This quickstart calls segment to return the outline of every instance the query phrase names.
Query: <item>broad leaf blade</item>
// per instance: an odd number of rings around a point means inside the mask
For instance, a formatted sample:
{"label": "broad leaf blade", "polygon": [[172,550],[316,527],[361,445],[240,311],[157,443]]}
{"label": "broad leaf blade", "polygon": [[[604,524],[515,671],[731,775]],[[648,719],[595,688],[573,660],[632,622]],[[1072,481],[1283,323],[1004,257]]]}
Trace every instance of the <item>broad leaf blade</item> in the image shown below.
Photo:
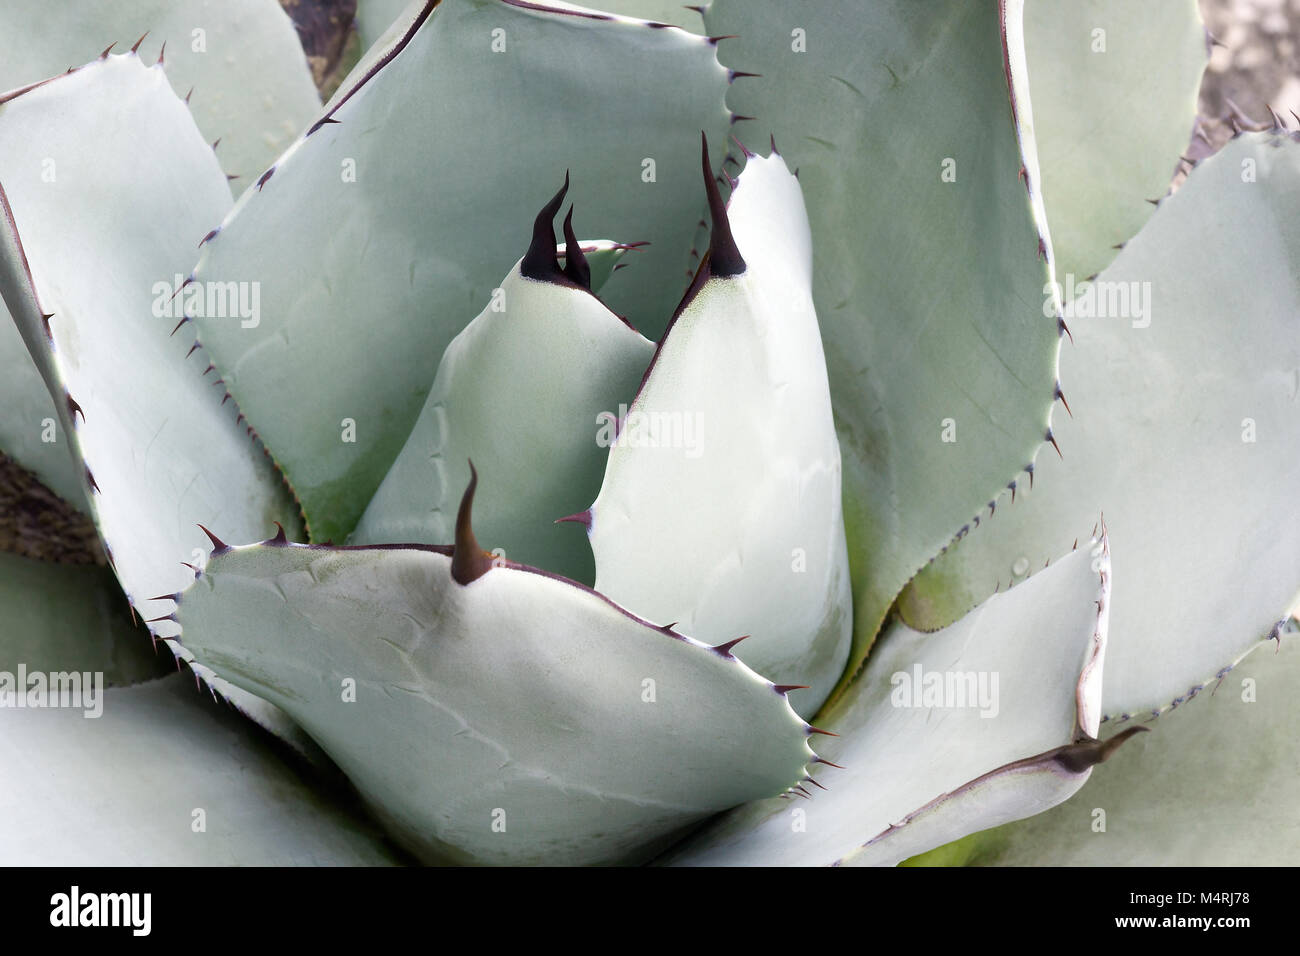
{"label": "broad leaf blade", "polygon": [[379,44],[392,29],[399,26],[399,21],[406,19],[407,10],[417,7],[423,7],[423,0],[357,0],[356,25],[363,47],[369,50]]}
{"label": "broad leaf blade", "polygon": [[56,75],[85,62],[115,41],[117,53],[125,53],[146,31],[137,51],[150,65],[161,57],[170,84],[189,104],[198,128],[209,142],[220,140],[218,155],[225,173],[237,177],[236,188],[247,188],[318,112],[321,103],[293,23],[276,0],[120,0],[109,3],[86,3],[75,0],[7,0],[0,9],[0,91],[15,88]]}
{"label": "broad leaf blade", "polygon": [[105,568],[56,564],[0,553],[0,670],[15,675],[20,665],[30,672],[99,672],[105,686],[124,686],[161,676],[171,669],[170,653],[155,654],[143,629],[133,626],[117,583]]}
{"label": "broad leaf blade", "polygon": [[1077,283],[1106,267],[1116,255],[1116,248],[1137,233],[1156,208],[1150,201],[1164,196],[1190,138],[1197,111],[1197,96],[1206,60],[1206,37],[1195,0],[1158,0],[1136,3],[1125,0],[1029,0],[1023,12],[1029,86],[1032,91],[1043,197],[1051,225],[1057,278],[1064,284],[1071,275]]}
{"label": "broad leaf blade", "polygon": [[840,458],[810,282],[814,255],[799,184],[779,156],[750,158],[725,213],[717,205],[710,256],[659,349],[639,393],[609,431],[611,446],[603,485],[588,518],[599,591],[650,620],[679,622],[685,631],[717,644],[748,635],[735,654],[776,683],[809,685],[791,696],[801,715],[812,716],[842,674],[851,643],[852,607],[841,501]]}
{"label": "broad leaf blade", "polygon": [[334,802],[343,800],[337,784],[289,765],[256,730],[207,697],[186,674],[134,686],[104,691],[101,716],[87,720],[79,707],[0,709],[0,760],[5,768],[5,786],[0,789],[0,839],[8,865],[79,866],[381,865],[403,862],[366,819]]}
{"label": "broad leaf blade", "polygon": [[1043,815],[978,836],[971,862],[982,865],[1139,866],[1292,866],[1300,849],[1300,822],[1284,808],[1294,807],[1300,796],[1295,768],[1300,764],[1300,711],[1295,692],[1300,683],[1300,647],[1289,634],[1276,655],[1267,646],[1250,656],[1206,692],[1151,724],[1153,732],[1123,750],[1089,788]]}
{"label": "broad leaf blade", "polygon": [[[11,0],[0,7],[0,90],[14,89],[56,75],[90,58],[116,39],[119,53],[148,30],[137,50],[150,64],[159,58],[164,41],[172,40],[163,64],[170,83],[182,94],[195,90],[188,100],[196,123],[208,142],[220,141],[219,161],[240,187],[249,185],[315,114],[320,105],[294,28],[276,0],[144,0],[91,4],[57,0]],[[4,306],[0,303],[0,404],[7,411],[0,425],[0,448],[23,464],[70,504],[85,509],[81,481],[53,405]],[[48,440],[50,426],[57,432],[54,443]],[[57,167],[45,172],[57,177]]]}
{"label": "broad leaf blade", "polygon": [[[491,563],[469,536],[457,560],[445,549],[404,547],[341,549],[271,543],[215,552],[205,571],[177,607],[187,648],[222,676],[286,708],[339,764],[400,840],[428,861],[573,864],[644,858],[698,820],[738,802],[782,791],[806,775],[808,727],[793,713],[781,691],[725,653],[642,622],[594,592],[526,567]],[[254,627],[221,627],[235,607]],[[463,577],[462,558],[477,577]]]}
{"label": "broad leaf blade", "polygon": [[[1300,477],[1300,421],[1295,414],[1295,369],[1300,366],[1300,301],[1294,280],[1300,256],[1300,146],[1283,136],[1244,134],[1198,168],[1099,279],[1088,299],[1076,299],[1070,320],[1075,344],[1064,351],[1062,376],[1075,417],[1058,423],[1057,434],[1065,459],[1045,458],[1033,489],[921,574],[899,602],[905,618],[918,627],[942,626],[998,587],[1005,587],[1071,541],[1103,509],[1125,586],[1114,609],[1104,711],[1110,717],[1158,712],[1214,680],[1220,669],[1245,653],[1285,619],[1300,585],[1300,516],[1292,502]],[[1206,549],[1205,540],[1230,543]]]}
{"label": "broad leaf blade", "polygon": [[0,418],[0,450],[36,475],[40,481],[72,506],[84,510],[86,506],[81,477],[54,403],[4,303],[0,300],[0,406],[4,411]]}
{"label": "broad leaf blade", "polygon": [[1109,574],[1104,542],[1064,557],[1011,592],[993,598],[948,629],[926,635],[896,623],[881,638],[859,680],[820,719],[823,727],[840,735],[819,743],[820,756],[843,767],[816,773],[828,791],[814,791],[810,800],[767,801],[738,809],[673,852],[668,861],[685,865],[824,865],[839,863],[891,864],[964,834],[1036,812],[1067,798],[1085,782],[1091,770],[1065,758],[1086,756],[1088,736],[1096,733],[1109,597]]}
{"label": "broad leaf blade", "polygon": [[598,492],[607,452],[597,443],[602,422],[633,394],[653,354],[653,345],[619,319],[586,289],[524,277],[516,264],[486,308],[449,345],[415,428],[351,538],[353,544],[404,542],[443,544],[453,541],[456,512],[470,459],[491,480],[481,496],[475,524],[485,546],[509,558],[588,583],[594,579],[591,551],[576,529],[556,524],[557,519],[583,509]]}
{"label": "broad leaf blade", "polygon": [[[897,593],[921,566],[977,521],[982,510],[1034,459],[1049,427],[1058,349],[1057,320],[1043,315],[1047,241],[1035,221],[1020,168],[1033,165],[1033,135],[1025,130],[1023,152],[1008,97],[1001,25],[994,3],[892,1],[866,5],[849,0],[795,5],[769,0],[715,0],[704,13],[709,33],[740,35],[719,48],[726,66],[763,75],[732,86],[727,103],[771,132],[791,168],[799,168],[816,250],[814,288],[844,460],[846,528],[853,565],[855,632],[850,674],[863,659]],[[1021,120],[1028,118],[1028,101],[1021,98]]]}
{"label": "broad leaf blade", "polygon": [[[596,19],[569,10],[485,0],[447,0],[408,10],[414,16],[387,49],[370,52],[335,97],[330,113],[280,159],[204,248],[198,279],[258,281],[262,290],[263,320],[254,328],[219,320],[201,322],[202,337],[303,502],[313,540],[342,540],[352,529],[411,431],[446,345],[487,301],[527,235],[527,218],[566,169],[570,169],[577,217],[594,234],[652,243],[637,256],[637,282],[615,285],[609,304],[651,335],[657,335],[686,284],[683,274],[699,209],[695,145],[701,128],[723,135],[731,119],[722,101],[729,79],[706,38],[629,21]],[[355,442],[342,441],[345,418],[355,423]],[[311,404],[297,398],[306,388],[321,396]]]}
{"label": "broad leaf blade", "polygon": [[[694,33],[703,33],[703,23],[699,11],[672,0],[600,0],[599,11],[621,16],[671,24]],[[357,11],[357,26],[366,47],[376,46],[389,30],[399,25],[413,7],[420,5],[418,0],[359,0]]]}
{"label": "broad leaf blade", "polygon": [[[102,59],[0,104],[0,288],[49,390],[80,466],[81,477],[104,547],[128,599],[145,619],[162,617],[171,607],[157,596],[181,590],[194,576],[181,562],[198,562],[206,539],[197,523],[215,524],[244,539],[259,539],[277,520],[296,530],[296,512],[274,468],[213,382],[217,379],[187,326],[176,330],[169,291],[203,225],[230,207],[225,177],[159,68],[144,66],[135,54]],[[52,160],[59,174],[53,183],[41,179],[44,158]],[[162,619],[150,629],[165,634],[175,625]]]}

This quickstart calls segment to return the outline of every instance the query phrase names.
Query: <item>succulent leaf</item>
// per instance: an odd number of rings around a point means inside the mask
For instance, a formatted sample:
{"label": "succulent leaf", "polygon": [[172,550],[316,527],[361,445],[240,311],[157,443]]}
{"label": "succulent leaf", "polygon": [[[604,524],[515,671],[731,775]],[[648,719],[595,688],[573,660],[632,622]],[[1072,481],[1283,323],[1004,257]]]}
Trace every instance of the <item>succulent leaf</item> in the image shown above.
{"label": "succulent leaf", "polygon": [[549,219],[537,253],[549,261],[559,281],[537,280],[520,274],[526,256],[501,283],[488,306],[449,345],[415,428],[351,537],[352,544],[400,542],[435,544],[451,542],[466,460],[473,460],[492,483],[479,498],[476,523],[482,542],[506,557],[588,583],[594,579],[591,552],[583,538],[555,520],[584,508],[598,493],[607,451],[598,443],[602,422],[635,392],[655,347],[606,308],[589,290],[576,286],[558,267]]}
{"label": "succulent leaf", "polygon": [[0,552],[0,670],[14,675],[21,664],[29,671],[53,672],[74,670],[102,673],[105,686],[125,686],[166,674],[170,668],[170,654],[155,654],[147,638],[131,621],[117,583],[106,569],[92,566],[61,565]]}
{"label": "succulent leaf", "polygon": [[80,474],[54,403],[4,303],[0,300],[0,406],[4,411],[0,419],[0,450],[36,475],[40,481],[70,505],[84,511],[87,507]]}
{"label": "succulent leaf", "polygon": [[719,47],[723,64],[764,78],[731,86],[727,104],[771,130],[788,165],[799,170],[816,246],[813,291],[827,353],[829,379],[844,460],[845,514],[854,585],[854,651],[848,675],[856,671],[897,593],[922,565],[968,529],[1035,457],[1049,428],[1056,377],[1058,324],[1042,307],[1050,242],[1035,217],[1020,171],[1036,162],[1026,99],[1010,110],[998,5],[957,0],[923,3],[901,0],[864,5],[853,0],[798,5],[771,0],[714,0],[704,13],[709,33],[739,36]]}
{"label": "succulent leaf", "polygon": [[[598,11],[619,16],[670,24],[697,34],[703,33],[703,22],[698,8],[681,4],[675,0],[601,0]],[[410,17],[414,8],[421,5],[419,0],[360,0],[357,9],[357,26],[366,48],[377,46],[386,33]],[[562,3],[553,6],[566,6]]]}
{"label": "succulent leaf", "polygon": [[614,15],[677,26],[693,33],[703,34],[702,5],[691,5],[675,0],[600,0],[599,9]]}
{"label": "succulent leaf", "polygon": [[292,766],[257,731],[197,690],[187,674],[102,691],[102,714],[87,720],[79,707],[0,709],[0,761],[5,769],[5,785],[0,790],[0,840],[7,864],[23,866],[378,865],[403,862],[368,821],[342,804],[337,786],[328,790],[320,778]]}
{"label": "succulent leaf", "polygon": [[[700,128],[724,133],[732,119],[723,102],[729,80],[709,39],[628,20],[594,18],[573,7],[479,0],[446,0],[408,9],[382,49],[370,51],[341,88],[328,112],[243,197],[214,240],[204,245],[198,278],[259,281],[263,292],[264,320],[255,328],[201,320],[202,336],[227,374],[229,388],[258,428],[303,503],[313,540],[345,539],[412,431],[444,349],[515,261],[523,236],[512,224],[542,201],[536,184],[572,168],[573,202],[592,233],[651,242],[636,258],[637,282],[616,285],[610,306],[656,336],[687,281],[682,275],[699,210],[695,144]],[[340,441],[343,419],[355,422],[354,441]],[[311,404],[297,398],[308,387],[320,393]]]}
{"label": "succulent leaf", "polygon": [[1056,275],[1061,282],[1071,273],[1079,282],[1108,266],[1120,245],[1136,234],[1156,208],[1150,201],[1164,196],[1192,133],[1201,78],[1207,60],[1205,35],[1196,0],[1158,0],[1134,4],[1128,0],[1029,0],[1023,13],[1029,87],[1032,91],[1043,195],[1052,231]]}
{"label": "succulent leaf", "polygon": [[[1300,514],[1292,503],[1300,478],[1300,422],[1295,413],[1295,371],[1300,365],[1300,298],[1294,281],[1300,262],[1300,147],[1287,136],[1245,134],[1201,164],[1095,283],[1088,299],[1076,299],[1071,325],[1075,344],[1064,351],[1062,375],[1074,414],[1055,429],[1064,458],[1045,457],[1033,488],[921,573],[899,600],[904,618],[920,629],[941,626],[1063,547],[1102,509],[1118,553],[1118,572],[1126,583],[1113,612],[1104,713],[1113,718],[1153,714],[1196,693],[1284,621],[1300,586]],[[1224,321],[1225,295],[1231,298],[1232,321]],[[1232,543],[1228,548],[1205,548],[1206,540]]]}
{"label": "succulent leaf", "polygon": [[726,208],[720,199],[706,150],[702,167],[711,198],[713,231],[710,249],[635,398],[614,427],[605,478],[588,520],[598,590],[649,620],[679,622],[686,632],[717,643],[749,635],[736,654],[774,682],[810,685],[790,697],[798,712],[810,717],[828,696],[849,657],[852,606],[841,502],[840,453],[833,423],[824,357],[810,286],[814,251],[798,182],[778,155],[750,158]]}
{"label": "succulent leaf", "polygon": [[169,82],[178,95],[187,97],[195,122],[208,143],[220,140],[217,157],[227,175],[237,176],[236,189],[245,189],[311,120],[321,105],[296,29],[277,0],[114,0],[110,3],[86,3],[75,0],[7,0],[0,8],[0,90],[12,89],[56,75],[85,62],[116,40],[116,51],[124,54],[139,37],[134,49],[147,64],[160,60]]}
{"label": "succulent leaf", "polygon": [[[594,240],[577,240],[578,248],[586,262],[589,273],[588,288],[595,293],[600,293],[615,271],[628,264],[621,261],[629,250],[641,248],[637,245],[602,239]],[[557,245],[557,258],[562,262],[566,262],[567,243],[563,242]]]}
{"label": "succulent leaf", "polygon": [[896,622],[881,636],[861,677],[819,717],[819,726],[837,735],[819,743],[819,755],[843,769],[817,774],[829,789],[805,801],[770,800],[737,809],[683,844],[663,860],[677,865],[889,865],[965,834],[1036,813],[1067,798],[1083,785],[1104,748],[1095,739],[1110,586],[1105,540],[1065,556],[1012,591],[993,597],[950,628],[923,634]]}
{"label": "succulent leaf", "polygon": [[399,30],[415,16],[414,10],[423,8],[425,0],[358,0],[355,21],[357,30],[364,48],[368,51],[380,46],[381,41],[386,42],[391,31]]}
{"label": "succulent leaf", "polygon": [[[220,141],[219,162],[239,187],[249,185],[321,107],[294,28],[276,0],[127,0],[104,5],[54,0],[10,0],[0,7],[0,91],[14,89],[58,74],[96,54],[115,38],[120,52],[147,30],[135,51],[149,64],[160,58],[164,41],[173,40],[162,65],[174,90],[196,91],[186,99],[206,141]],[[81,479],[54,406],[4,306],[0,302],[0,406],[7,410],[0,424],[0,448],[37,474],[41,481],[75,507],[86,509]],[[45,440],[50,427],[56,430],[55,441]]]}
{"label": "succulent leaf", "polygon": [[[1144,866],[1292,866],[1300,850],[1300,820],[1282,808],[1294,807],[1300,798],[1300,725],[1295,690],[1300,684],[1300,644],[1288,638],[1277,653],[1265,648],[1251,655],[1209,692],[1165,715],[1151,727],[1156,732],[1125,748],[1088,788],[1047,813],[976,836],[972,862],[981,865]],[[1104,830],[1098,830],[1098,809],[1104,810]]]}
{"label": "succulent leaf", "polygon": [[[535,569],[493,559],[478,547],[468,521],[473,484],[462,504],[455,547],[407,546],[349,549],[273,543],[216,551],[206,569],[178,603],[185,646],[216,673],[289,711],[340,765],[397,838],[426,860],[448,862],[576,864],[635,860],[662,848],[691,824],[721,809],[794,786],[807,773],[809,728],[792,711],[782,689],[754,673],[727,652],[640,620],[593,591]],[[235,608],[254,627],[224,627]]]}
{"label": "succulent leaf", "polygon": [[[155,597],[180,591],[194,576],[181,562],[199,563],[206,540],[197,522],[215,524],[242,538],[256,539],[277,520],[296,530],[296,510],[264,452],[237,422],[238,412],[213,382],[220,381],[186,325],[165,312],[177,300],[168,294],[196,235],[230,206],[230,192],[210,150],[159,68],[132,54],[107,57],[0,103],[0,290],[48,387],[80,468],[82,484],[110,562],[129,600],[157,635],[175,632],[165,616],[172,605]],[[43,159],[56,164],[56,182],[42,180]]]}

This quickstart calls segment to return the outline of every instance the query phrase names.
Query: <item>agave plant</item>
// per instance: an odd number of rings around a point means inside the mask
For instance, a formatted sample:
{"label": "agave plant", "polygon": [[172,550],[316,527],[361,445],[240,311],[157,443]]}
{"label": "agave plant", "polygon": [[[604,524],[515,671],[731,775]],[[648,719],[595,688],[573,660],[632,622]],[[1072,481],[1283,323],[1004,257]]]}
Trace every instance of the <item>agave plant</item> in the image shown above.
{"label": "agave plant", "polygon": [[[1249,651],[1282,641],[1300,578],[1300,422],[1295,405],[1300,371],[1300,137],[1276,115],[1203,162],[1183,161],[1207,45],[1194,2],[723,0],[687,10],[629,0],[614,13],[522,0],[361,1],[361,29],[372,47],[322,106],[290,24],[274,0],[83,5],[8,0],[0,30],[0,290],[13,321],[0,326],[1,449],[97,529],[104,568],[0,554],[1,854],[5,862],[316,862],[894,864],[939,847],[942,860],[1219,862],[1287,856],[1300,835],[1250,813],[1294,790],[1296,655],[1261,655],[1223,684]],[[1084,786],[1096,766],[1159,716],[1159,724]],[[93,56],[107,41],[148,31],[132,48]],[[159,678],[159,655],[192,673]],[[1206,813],[1234,821],[1207,836]]]}

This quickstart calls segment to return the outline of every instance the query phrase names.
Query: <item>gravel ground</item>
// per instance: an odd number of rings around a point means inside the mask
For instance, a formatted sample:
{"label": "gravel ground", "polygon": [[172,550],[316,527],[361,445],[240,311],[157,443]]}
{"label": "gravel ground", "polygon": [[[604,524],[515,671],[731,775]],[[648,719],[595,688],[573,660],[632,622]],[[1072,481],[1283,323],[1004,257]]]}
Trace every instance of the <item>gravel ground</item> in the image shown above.
{"label": "gravel ground", "polygon": [[1211,43],[1211,54],[1200,92],[1200,113],[1187,157],[1198,160],[1220,149],[1234,134],[1234,122],[1243,129],[1264,129],[1275,124],[1269,107],[1293,129],[1300,125],[1300,0],[1200,0],[1201,11]]}

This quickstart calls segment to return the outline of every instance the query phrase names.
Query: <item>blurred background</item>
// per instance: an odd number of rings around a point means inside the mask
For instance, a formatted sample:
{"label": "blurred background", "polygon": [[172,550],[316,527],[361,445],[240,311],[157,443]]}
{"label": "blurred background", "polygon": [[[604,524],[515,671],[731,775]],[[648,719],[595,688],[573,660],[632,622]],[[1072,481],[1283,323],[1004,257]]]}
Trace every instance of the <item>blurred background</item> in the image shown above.
{"label": "blurred background", "polygon": [[1200,0],[1201,13],[1212,42],[1210,60],[1200,91],[1200,115],[1192,158],[1198,159],[1222,146],[1233,135],[1232,122],[1234,117],[1243,128],[1261,128],[1272,125],[1269,106],[1294,127],[1300,123],[1300,0]]}

